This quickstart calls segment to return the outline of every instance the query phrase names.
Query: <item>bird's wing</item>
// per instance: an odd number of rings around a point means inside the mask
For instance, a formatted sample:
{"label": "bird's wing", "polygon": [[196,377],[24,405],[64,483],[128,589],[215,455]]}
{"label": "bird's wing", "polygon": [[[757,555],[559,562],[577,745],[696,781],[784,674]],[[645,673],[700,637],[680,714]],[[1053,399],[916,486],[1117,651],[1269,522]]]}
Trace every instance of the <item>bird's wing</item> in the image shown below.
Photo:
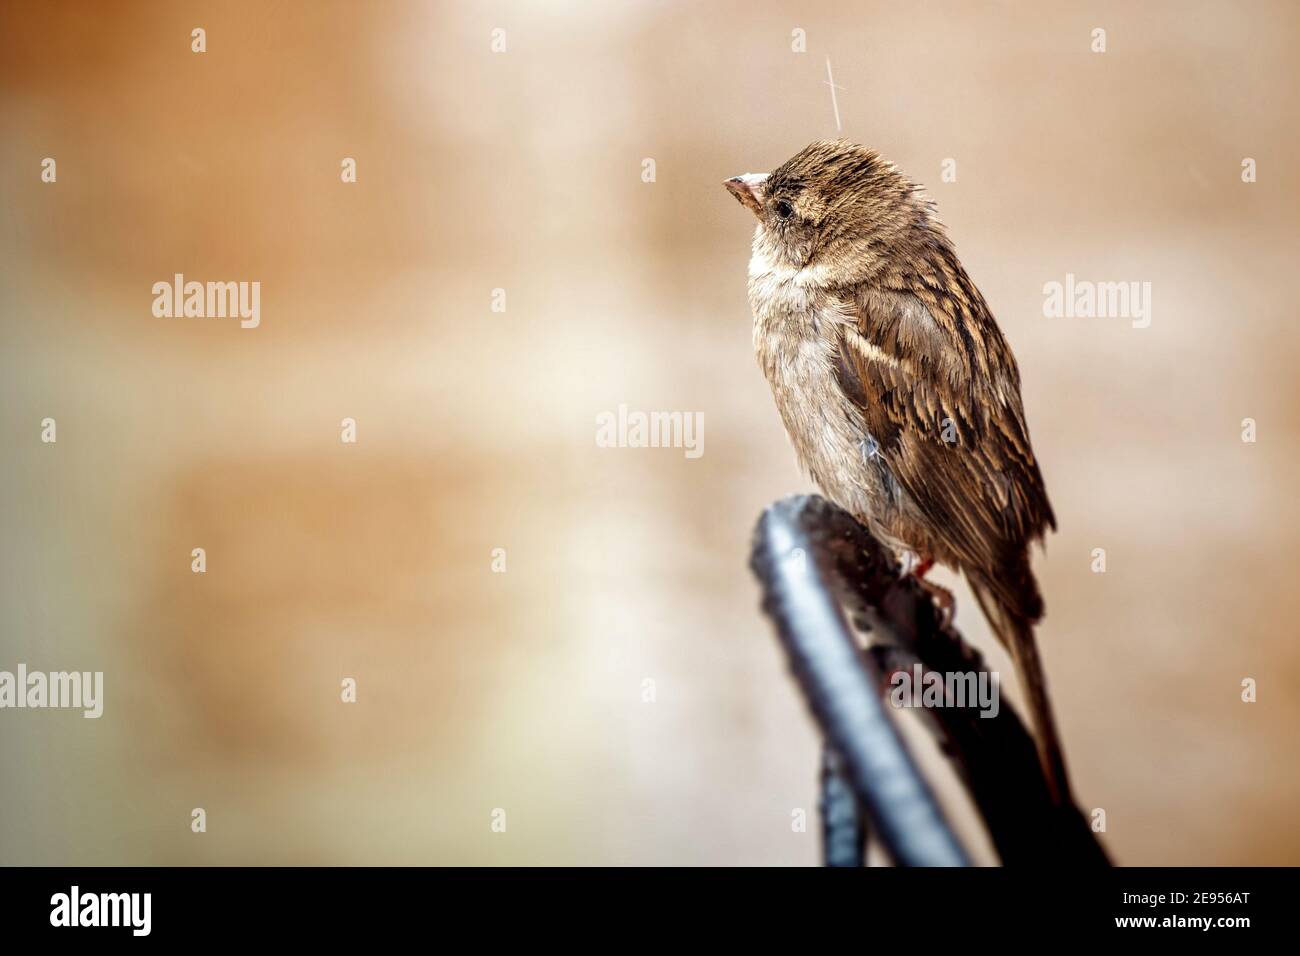
{"label": "bird's wing", "polygon": [[881,285],[858,289],[842,299],[846,320],[840,338],[838,376],[845,394],[854,401],[893,476],[924,514],[930,534],[949,549],[963,567],[997,577],[1000,568],[1022,567],[1028,543],[1056,524],[1026,429],[1015,360],[977,290],[958,265],[945,275],[892,275]]}

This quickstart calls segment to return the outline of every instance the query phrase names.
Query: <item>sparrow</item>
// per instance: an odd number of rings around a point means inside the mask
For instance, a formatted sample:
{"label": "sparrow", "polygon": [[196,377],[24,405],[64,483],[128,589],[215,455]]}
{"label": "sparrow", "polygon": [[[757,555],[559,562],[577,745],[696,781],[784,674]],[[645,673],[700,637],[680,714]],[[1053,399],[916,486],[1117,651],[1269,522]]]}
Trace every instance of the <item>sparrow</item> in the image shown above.
{"label": "sparrow", "polygon": [[1073,799],[1033,632],[1045,609],[1030,563],[1030,546],[1057,525],[1027,429],[1016,360],[983,297],[963,267],[931,200],[894,165],[871,149],[845,141],[814,142],[768,174],[744,174],[723,184],[758,220],[747,279],[755,352],[801,466],[826,496],[866,525],[873,535],[912,563],[918,580],[936,561],[965,575],[997,639],[1008,649],[1026,692],[1046,779],[1058,803]]}

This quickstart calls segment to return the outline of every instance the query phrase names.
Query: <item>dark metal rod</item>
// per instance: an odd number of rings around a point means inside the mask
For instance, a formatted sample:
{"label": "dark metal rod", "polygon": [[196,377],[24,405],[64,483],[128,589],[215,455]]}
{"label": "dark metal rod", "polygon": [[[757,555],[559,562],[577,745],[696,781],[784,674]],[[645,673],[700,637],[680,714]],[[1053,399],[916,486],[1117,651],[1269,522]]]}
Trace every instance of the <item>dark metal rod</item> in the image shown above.
{"label": "dark metal rod", "polygon": [[865,808],[872,829],[896,864],[908,866],[966,866],[970,861],[948,824],[936,800],[887,713],[829,581],[811,537],[801,521],[805,499],[794,498],[775,503],[760,519],[751,563],[764,588],[764,609],[772,618],[795,675],[826,740],[843,759],[847,777]]}
{"label": "dark metal rod", "polygon": [[863,867],[865,863],[867,831],[857,796],[846,777],[842,758],[828,745],[824,745],[822,754],[821,787],[819,806],[822,829],[823,861],[826,867]]}

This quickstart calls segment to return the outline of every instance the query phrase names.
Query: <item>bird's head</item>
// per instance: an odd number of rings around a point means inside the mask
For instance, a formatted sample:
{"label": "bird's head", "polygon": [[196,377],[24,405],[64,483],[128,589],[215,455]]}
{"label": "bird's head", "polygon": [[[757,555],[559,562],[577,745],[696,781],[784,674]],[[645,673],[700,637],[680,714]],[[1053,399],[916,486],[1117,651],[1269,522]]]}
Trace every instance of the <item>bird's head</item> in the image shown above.
{"label": "bird's head", "polygon": [[899,170],[873,150],[847,141],[821,141],[812,143],[770,173],[738,176],[723,182],[727,189],[758,218],[759,227],[755,237],[755,251],[788,268],[802,269],[815,264],[848,270],[844,277],[870,272],[915,229],[926,229],[931,223],[931,205]]}

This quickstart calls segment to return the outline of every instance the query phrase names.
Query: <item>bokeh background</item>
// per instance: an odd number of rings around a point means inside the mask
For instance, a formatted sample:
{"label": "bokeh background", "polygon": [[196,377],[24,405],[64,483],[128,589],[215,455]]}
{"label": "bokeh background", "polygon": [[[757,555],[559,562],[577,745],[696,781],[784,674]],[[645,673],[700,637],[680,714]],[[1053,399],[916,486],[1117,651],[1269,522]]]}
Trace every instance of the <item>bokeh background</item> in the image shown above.
{"label": "bokeh background", "polygon": [[[825,65],[833,63],[844,136],[876,146],[926,186],[1019,357],[1030,424],[1061,525],[1038,564],[1049,612],[1040,636],[1081,802],[1107,810],[1109,848],[1125,864],[1300,863],[1300,647],[1295,639],[1300,333],[1296,332],[1298,11],[1293,3],[304,3],[12,3],[0,9],[0,442],[0,668],[104,670],[105,717],[61,711],[0,711],[0,863],[809,864],[818,860],[817,832],[792,833],[792,810],[815,810],[816,740],[763,618],[746,564],[752,523],[771,499],[805,489],[753,356],[744,280],[753,221],[719,185],[726,176],[772,168],[810,140],[837,135]],[[153,318],[151,285],[181,272],[191,279],[262,282],[261,328],[220,320]],[[1070,272],[1085,280],[1152,282],[1153,323],[1042,317],[1043,285]],[[618,406],[704,413],[705,454],[596,447],[595,417]],[[1007,671],[967,591],[958,589],[957,624]],[[942,792],[986,862],[957,787]],[[207,549],[207,574],[190,573],[191,548]],[[340,702],[340,680],[358,680],[358,703]],[[40,182],[42,158],[57,159],[58,183]],[[358,183],[340,182],[342,158],[357,159]],[[357,419],[358,443],[340,442],[342,418]],[[1244,677],[1258,680],[1258,703],[1240,702]],[[57,419],[57,444],[39,441],[44,417]],[[208,833],[190,832],[193,807],[207,810]],[[1242,158],[1258,161],[1258,183],[1241,182]],[[192,28],[207,30],[207,53],[190,52]],[[1092,28],[1107,30],[1107,53],[1090,52]],[[492,548],[506,548],[507,573],[491,573]],[[1091,572],[1093,548],[1107,549],[1107,573]],[[1240,440],[1245,417],[1258,421],[1258,442]],[[506,289],[507,312],[491,312],[492,289]],[[957,182],[939,181],[945,158],[957,160]]]}

